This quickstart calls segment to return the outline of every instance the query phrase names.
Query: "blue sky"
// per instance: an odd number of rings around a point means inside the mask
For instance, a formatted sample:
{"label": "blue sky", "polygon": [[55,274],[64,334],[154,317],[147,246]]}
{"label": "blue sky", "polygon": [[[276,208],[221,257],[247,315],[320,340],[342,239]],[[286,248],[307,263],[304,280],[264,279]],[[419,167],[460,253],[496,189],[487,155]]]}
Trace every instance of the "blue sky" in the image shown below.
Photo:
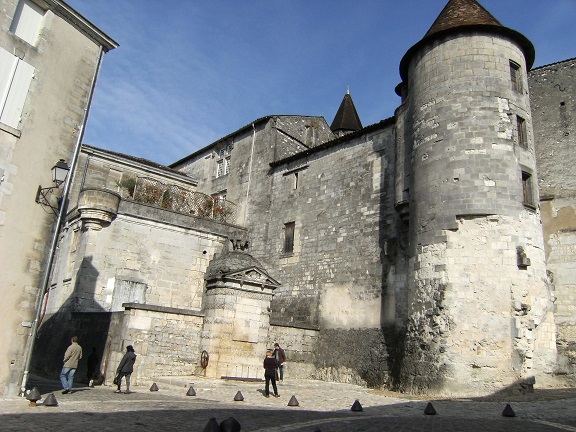
{"label": "blue sky", "polygon": [[[400,101],[393,90],[400,81],[398,67],[404,53],[423,36],[446,4],[448,0],[251,0],[247,1],[233,0],[66,0],[70,5],[119,43],[120,47],[105,55],[84,138],[84,143],[168,165],[263,116],[277,114],[321,115],[331,123],[348,85],[362,123],[366,126],[392,116]],[[576,0],[479,0],[502,24],[526,35],[536,47],[536,67],[576,56]]]}

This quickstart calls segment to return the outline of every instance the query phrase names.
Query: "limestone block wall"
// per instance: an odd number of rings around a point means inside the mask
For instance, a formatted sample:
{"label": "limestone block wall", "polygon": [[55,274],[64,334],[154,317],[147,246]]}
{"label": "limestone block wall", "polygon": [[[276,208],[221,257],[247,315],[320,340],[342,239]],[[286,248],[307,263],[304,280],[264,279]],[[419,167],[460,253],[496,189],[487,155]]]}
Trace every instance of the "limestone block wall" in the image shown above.
{"label": "limestone block wall", "polygon": [[[60,158],[69,162],[82,123],[99,57],[99,45],[88,37],[66,19],[49,10],[44,14],[37,40],[25,41],[10,30],[19,0],[7,0],[2,2],[0,17],[0,47],[3,62],[18,62],[20,71],[28,71],[29,85],[25,88],[16,87],[12,89],[22,90],[24,99],[20,115],[9,125],[0,122],[0,229],[3,247],[0,247],[0,271],[3,280],[1,293],[4,300],[0,306],[4,322],[0,334],[4,343],[0,355],[0,393],[13,394],[19,391],[19,381],[24,371],[25,348],[35,312],[37,294],[53,229],[54,216],[51,209],[41,207],[34,200],[38,186],[52,187],[51,168]],[[51,204],[56,206],[58,191],[49,195]]]}
{"label": "limestone block wall", "polygon": [[[513,383],[515,378],[542,377],[553,372],[555,367],[554,321],[551,313],[553,298],[547,283],[536,182],[536,165],[525,61],[521,49],[507,39],[479,34],[448,36],[437,43],[425,46],[413,57],[409,67],[408,94],[405,104],[404,144],[410,155],[409,203],[410,225],[408,316],[400,372],[396,377],[398,387],[412,391],[477,393],[489,392]],[[521,86],[515,90],[510,79],[511,62],[519,66]],[[519,143],[518,116],[525,120],[525,144]],[[519,266],[521,253],[526,254],[532,264]],[[472,390],[469,382],[479,382]]]}
{"label": "limestone block wall", "polygon": [[223,248],[225,240],[220,236],[153,220],[145,220],[134,215],[120,214],[110,226],[99,231],[81,229],[77,224],[70,224],[65,232],[52,283],[47,311],[48,316],[66,308],[78,311],[122,311],[122,303],[133,302],[187,309],[200,309],[202,305],[202,294],[204,286],[204,273],[212,256]]}
{"label": "limestone block wall", "polygon": [[[366,383],[359,373],[370,360],[358,354],[366,344],[374,347],[378,364],[387,369],[387,354],[382,327],[384,321],[391,325],[402,318],[396,316],[396,283],[397,277],[393,263],[398,252],[397,226],[398,216],[393,207],[394,130],[386,124],[376,126],[364,134],[348,140],[343,144],[334,144],[274,166],[271,208],[257,215],[259,221],[251,226],[252,252],[281,283],[274,295],[271,318],[276,325],[319,329],[318,342],[326,349],[330,344],[343,348],[338,356],[318,357],[305,351],[300,358],[303,364],[314,364],[316,377]],[[285,224],[295,222],[293,253],[284,252]],[[379,374],[380,383],[387,378],[385,372]]]}
{"label": "limestone block wall", "polygon": [[209,287],[205,295],[204,311],[205,315],[204,325],[202,333],[201,348],[209,353],[210,359],[206,372],[207,376],[219,378],[223,376],[249,378],[260,378],[262,374],[262,364],[265,354],[269,323],[269,314],[268,310],[272,293],[270,289],[256,287],[247,285],[241,287],[235,283],[216,284],[217,286]]}
{"label": "limestone block wall", "polygon": [[188,376],[193,375],[200,361],[199,352],[199,345],[203,319],[201,314],[194,315],[185,310],[159,310],[155,311],[140,309],[136,306],[114,316],[109,333],[109,347],[110,353],[107,357],[109,362],[107,378],[110,383],[127,345],[132,345],[138,355],[131,381],[143,385],[151,384],[157,377],[174,376]]}
{"label": "limestone block wall", "polygon": [[285,379],[312,379],[316,377],[316,358],[326,355],[319,351],[318,343],[319,329],[306,328],[282,325],[275,325],[272,323],[269,329],[268,336],[267,348],[273,348],[274,343],[278,342],[285,351],[286,357],[286,364],[284,370]]}
{"label": "limestone block wall", "polygon": [[576,268],[576,182],[572,167],[576,164],[576,156],[574,152],[576,141],[575,121],[576,117],[576,60],[570,59],[565,61],[541,67],[531,71],[529,77],[533,121],[535,126],[535,140],[541,198],[542,219],[544,230],[547,267],[555,289],[555,316],[558,330],[557,339],[559,359],[558,374],[568,374],[568,378],[573,384],[576,370]]}

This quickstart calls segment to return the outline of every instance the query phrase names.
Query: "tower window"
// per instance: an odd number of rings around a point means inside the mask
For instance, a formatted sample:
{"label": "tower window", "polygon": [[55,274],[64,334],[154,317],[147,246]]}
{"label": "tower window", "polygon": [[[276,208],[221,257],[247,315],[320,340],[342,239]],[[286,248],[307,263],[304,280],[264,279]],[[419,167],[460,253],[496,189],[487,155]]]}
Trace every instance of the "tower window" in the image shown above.
{"label": "tower window", "polygon": [[284,248],[283,250],[284,254],[293,254],[294,248],[295,222],[284,223]]}
{"label": "tower window", "polygon": [[524,148],[528,147],[527,133],[526,124],[526,120],[519,116],[517,116],[517,131],[518,145]]}
{"label": "tower window", "polygon": [[532,182],[532,177],[530,173],[522,171],[522,176],[523,198],[523,204],[530,207],[535,207],[534,200]]}
{"label": "tower window", "polygon": [[520,92],[522,91],[522,83],[521,70],[520,65],[512,61],[509,62],[510,68],[510,74],[512,86],[513,90]]}

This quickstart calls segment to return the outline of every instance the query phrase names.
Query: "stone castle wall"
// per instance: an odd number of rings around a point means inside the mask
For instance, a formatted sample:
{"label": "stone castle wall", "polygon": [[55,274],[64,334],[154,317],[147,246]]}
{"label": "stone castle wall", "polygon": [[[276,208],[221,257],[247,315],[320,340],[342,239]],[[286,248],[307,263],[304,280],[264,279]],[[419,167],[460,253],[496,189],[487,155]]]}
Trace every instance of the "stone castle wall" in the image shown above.
{"label": "stone castle wall", "polygon": [[[399,387],[411,391],[476,393],[483,394],[513,383],[517,379],[553,373],[556,350],[552,315],[552,297],[546,280],[540,219],[535,188],[523,188],[524,173],[528,173],[535,187],[536,169],[524,55],[520,49],[508,40],[480,34],[447,36],[441,43],[423,47],[413,58],[409,68],[409,92],[404,116],[409,116],[410,124],[405,129],[405,143],[411,162],[409,188],[410,236],[409,317],[405,335],[403,362],[397,383]],[[527,142],[524,147],[517,140],[517,115],[526,121]],[[521,86],[514,90],[510,77],[510,61],[520,66]],[[525,254],[533,264],[524,266],[518,262],[518,254]],[[535,333],[539,334],[539,346],[534,345]],[[527,318],[518,304],[525,304]],[[480,383],[470,389],[470,382]]]}
{"label": "stone castle wall", "polygon": [[555,291],[555,316],[558,329],[557,340],[559,357],[558,374],[569,374],[573,383],[576,370],[576,268],[574,264],[576,260],[576,178],[572,169],[576,162],[574,150],[576,143],[576,60],[572,59],[539,68],[530,72],[529,79],[535,135],[535,145],[538,164],[539,184],[541,199],[542,220],[544,227],[546,262]]}

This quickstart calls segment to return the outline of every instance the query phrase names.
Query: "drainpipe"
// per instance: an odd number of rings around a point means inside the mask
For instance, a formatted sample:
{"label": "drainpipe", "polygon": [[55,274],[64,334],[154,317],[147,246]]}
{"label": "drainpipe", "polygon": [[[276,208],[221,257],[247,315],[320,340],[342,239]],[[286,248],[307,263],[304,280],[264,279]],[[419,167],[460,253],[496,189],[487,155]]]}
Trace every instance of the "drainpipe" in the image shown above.
{"label": "drainpipe", "polygon": [[35,318],[32,324],[25,351],[25,359],[20,391],[20,396],[25,396],[26,386],[29,376],[29,372],[31,361],[33,351],[43,307],[43,298],[48,291],[51,271],[58,243],[58,239],[63,220],[67,211],[68,198],[73,177],[77,167],[79,157],[87,119],[96,84],[100,71],[104,54],[103,47],[100,45],[97,64],[94,73],[87,103],[84,110],[82,121],[79,127],[77,139],[74,148],[69,170],[63,190],[61,202],[56,221],[54,226],[49,253],[44,272],[41,287],[38,292],[36,302],[36,313]]}
{"label": "drainpipe", "polygon": [[254,122],[253,124],[252,122],[253,134],[251,148],[249,168],[247,187],[246,193],[245,204],[244,214],[243,221],[243,226],[246,227],[246,223],[248,210],[248,203],[250,188],[251,180],[251,176],[253,156],[255,141],[255,135],[256,135]]}

